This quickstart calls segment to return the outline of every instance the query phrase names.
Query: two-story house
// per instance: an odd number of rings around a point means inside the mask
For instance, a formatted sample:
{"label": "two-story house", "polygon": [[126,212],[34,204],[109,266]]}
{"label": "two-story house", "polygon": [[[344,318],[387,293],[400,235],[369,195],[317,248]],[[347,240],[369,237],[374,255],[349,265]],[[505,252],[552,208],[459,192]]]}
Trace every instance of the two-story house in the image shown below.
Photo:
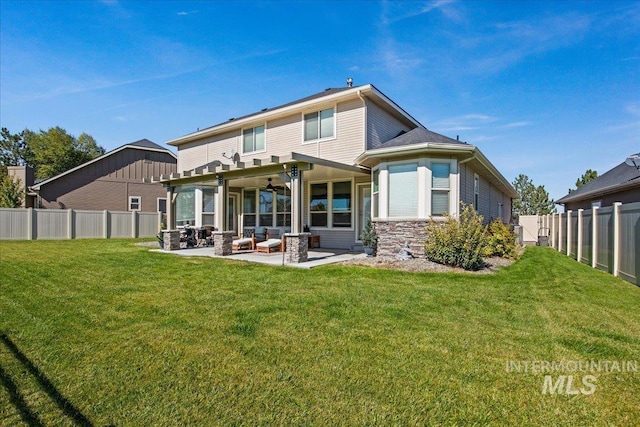
{"label": "two-story house", "polygon": [[239,232],[246,226],[282,227],[298,234],[307,226],[313,234],[320,235],[321,247],[350,249],[358,244],[360,232],[369,218],[373,219],[379,234],[379,251],[393,253],[407,242],[418,252],[422,252],[425,224],[432,218],[440,218],[445,213],[458,215],[461,201],[473,205],[487,220],[499,218],[508,223],[511,216],[511,199],[517,197],[515,190],[477,147],[430,131],[402,108],[371,84],[354,87],[350,84],[346,87],[334,88],[279,106],[236,118],[169,141],[178,151],[178,173],[153,178],[167,186],[171,208],[169,217],[171,229],[186,223],[199,225],[212,224],[218,229]]}

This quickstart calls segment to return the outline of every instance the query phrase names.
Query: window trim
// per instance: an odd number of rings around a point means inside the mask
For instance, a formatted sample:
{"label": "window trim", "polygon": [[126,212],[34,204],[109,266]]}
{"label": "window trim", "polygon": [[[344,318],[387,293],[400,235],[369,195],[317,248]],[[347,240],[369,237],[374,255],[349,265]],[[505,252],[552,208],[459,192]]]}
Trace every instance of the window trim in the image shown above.
{"label": "window trim", "polygon": [[[302,141],[302,145],[313,144],[326,141],[335,140],[337,137],[337,104],[333,104],[335,105],[325,108],[318,108],[305,111],[301,112],[301,121],[302,133],[301,137]],[[318,114],[323,111],[330,110],[328,109],[333,109],[333,135],[329,137],[312,139],[307,141],[305,138],[305,116],[312,113],[316,113]],[[320,134],[320,121],[318,121],[318,134]]]}
{"label": "window trim", "polygon": [[[447,193],[448,199],[447,214],[452,215],[457,214],[457,210],[452,210],[452,196],[455,197],[453,173],[455,160],[440,158],[429,158],[428,166],[427,166],[430,172],[430,182],[428,182],[429,200],[429,217],[444,218],[444,214],[433,214],[433,196],[434,192],[441,193]],[[449,186],[445,189],[440,187],[436,188],[433,187],[433,164],[447,164],[449,167],[449,174],[448,178],[449,182]]]}
{"label": "window trim", "polygon": [[[141,211],[142,205],[142,200],[141,196],[129,196],[128,199],[128,210],[131,211]],[[132,205],[133,199],[137,199],[137,203],[138,207],[137,209],[132,208]]]}
{"label": "window trim", "polygon": [[[267,151],[267,122],[249,127],[245,127],[241,128],[240,133],[240,145],[241,149],[240,151],[242,155],[250,154],[263,153]],[[258,126],[263,128],[264,142],[264,148],[260,150],[249,151],[245,151],[244,142],[244,135],[245,131],[252,130],[253,132],[253,145],[255,149],[255,130]]]}
{"label": "window trim", "polygon": [[[306,211],[306,221],[305,221],[312,230],[332,230],[355,231],[355,223],[354,219],[355,209],[355,199],[357,195],[354,196],[355,186],[353,177],[349,177],[345,178],[339,178],[328,180],[318,180],[307,182],[307,189],[309,196],[305,209]],[[350,227],[333,227],[333,195],[334,193],[332,184],[336,182],[349,182],[350,184],[351,198],[350,217]],[[312,212],[310,208],[311,198],[311,184],[327,184],[327,226],[311,226],[311,214]],[[320,211],[314,211],[320,213]]]}

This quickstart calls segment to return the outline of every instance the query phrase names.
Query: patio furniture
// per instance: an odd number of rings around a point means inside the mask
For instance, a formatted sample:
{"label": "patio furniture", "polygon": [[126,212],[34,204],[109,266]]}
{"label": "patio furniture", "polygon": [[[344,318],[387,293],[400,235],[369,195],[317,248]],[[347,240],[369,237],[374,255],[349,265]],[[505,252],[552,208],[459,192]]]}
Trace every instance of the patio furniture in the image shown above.
{"label": "patio furniture", "polygon": [[320,236],[318,235],[310,235],[308,238],[308,248],[319,248],[320,246]]}
{"label": "patio furniture", "polygon": [[251,227],[245,227],[240,238],[233,240],[232,245],[232,250],[236,251],[246,249],[253,249],[255,228]]}
{"label": "patio furniture", "polygon": [[276,251],[284,251],[284,236],[281,236],[281,233],[280,229],[271,228],[267,230],[266,236],[267,238],[266,240],[255,245],[257,252],[270,253]]}

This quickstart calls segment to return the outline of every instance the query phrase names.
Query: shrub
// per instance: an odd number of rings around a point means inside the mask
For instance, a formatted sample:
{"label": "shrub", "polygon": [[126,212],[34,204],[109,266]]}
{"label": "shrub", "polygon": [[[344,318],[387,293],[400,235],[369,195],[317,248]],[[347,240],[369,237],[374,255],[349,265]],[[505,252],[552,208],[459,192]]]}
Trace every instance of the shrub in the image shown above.
{"label": "shrub", "polygon": [[501,220],[497,219],[488,225],[487,234],[487,243],[483,250],[482,256],[487,257],[503,257],[512,259],[516,258],[518,253],[515,234],[507,225],[503,224]]}
{"label": "shrub", "polygon": [[446,214],[445,223],[431,221],[427,228],[427,241],[425,245],[425,253],[428,260],[455,267],[460,267],[466,270],[477,270],[483,267],[482,251],[486,243],[486,227],[482,225],[483,217],[477,214],[472,205],[464,206],[458,220]]}

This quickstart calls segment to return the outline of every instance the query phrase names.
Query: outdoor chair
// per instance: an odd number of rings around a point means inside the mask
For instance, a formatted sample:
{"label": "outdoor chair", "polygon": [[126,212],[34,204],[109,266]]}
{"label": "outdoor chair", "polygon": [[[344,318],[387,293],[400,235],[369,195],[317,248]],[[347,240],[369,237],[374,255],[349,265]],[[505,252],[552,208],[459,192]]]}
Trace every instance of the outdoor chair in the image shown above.
{"label": "outdoor chair", "polygon": [[238,251],[244,249],[253,249],[254,245],[254,240],[255,228],[251,227],[245,227],[241,236],[240,239],[233,240],[232,245],[232,250]]}
{"label": "outdoor chair", "polygon": [[257,252],[270,253],[276,251],[284,251],[284,236],[281,236],[281,232],[279,229],[271,228],[267,230],[266,238],[267,237],[265,241],[256,244],[256,248]]}

